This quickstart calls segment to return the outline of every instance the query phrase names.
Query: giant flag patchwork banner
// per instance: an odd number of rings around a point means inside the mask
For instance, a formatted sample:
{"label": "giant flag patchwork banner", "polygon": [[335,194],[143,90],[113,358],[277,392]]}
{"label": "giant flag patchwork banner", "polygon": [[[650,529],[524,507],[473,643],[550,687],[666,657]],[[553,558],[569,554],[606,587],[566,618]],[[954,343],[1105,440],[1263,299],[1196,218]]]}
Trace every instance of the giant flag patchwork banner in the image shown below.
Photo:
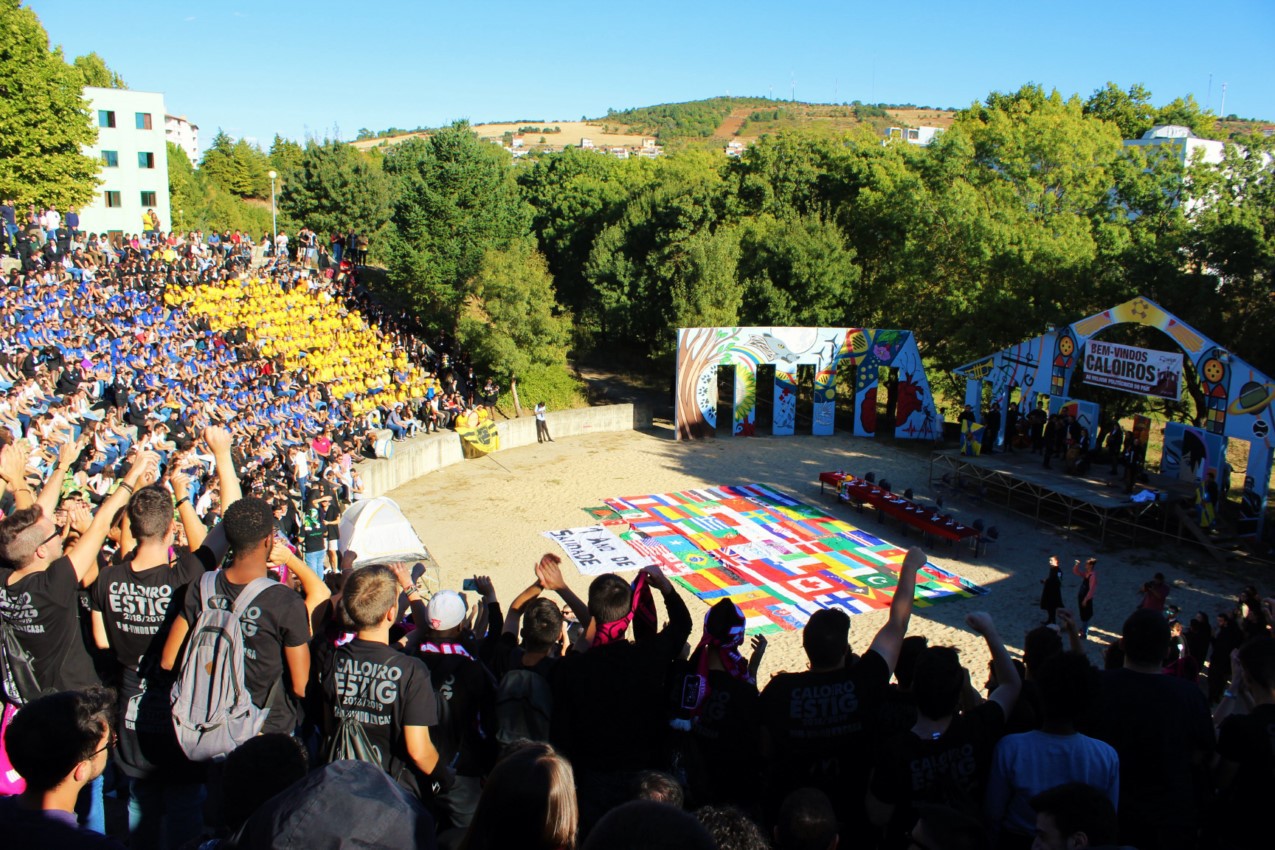
{"label": "giant flag patchwork banner", "polygon": [[[585,574],[597,574],[600,562],[630,560],[634,568],[647,563],[657,563],[674,581],[709,604],[728,597],[744,611],[751,634],[800,629],[819,608],[840,608],[851,615],[889,607],[906,550],[769,487],[755,484],[711,487],[680,492],[605,500],[617,518],[589,528],[544,533],[559,542]],[[916,606],[925,607],[944,598],[970,598],[988,591],[928,562],[917,577]],[[618,556],[613,541],[621,541],[632,553]]]}

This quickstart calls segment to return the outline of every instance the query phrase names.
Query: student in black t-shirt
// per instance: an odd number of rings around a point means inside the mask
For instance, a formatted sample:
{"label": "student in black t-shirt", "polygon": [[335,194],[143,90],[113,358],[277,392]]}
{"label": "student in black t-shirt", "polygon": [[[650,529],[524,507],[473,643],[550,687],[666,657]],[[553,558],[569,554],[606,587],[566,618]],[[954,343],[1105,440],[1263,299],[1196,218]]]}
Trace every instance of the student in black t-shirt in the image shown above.
{"label": "student in black t-shirt", "polygon": [[348,622],[358,631],[352,641],[334,649],[328,669],[320,673],[330,735],[335,733],[337,724],[346,719],[359,723],[380,758],[380,766],[400,784],[419,795],[433,787],[443,792],[451,783],[428,729],[439,721],[428,667],[421,661],[389,647],[390,628],[397,622],[399,607],[399,586],[393,572],[384,565],[371,565],[352,573],[343,587],[341,604]]}
{"label": "student in black t-shirt", "polygon": [[[270,709],[261,732],[291,734],[298,723],[295,700],[303,699],[309,672],[310,613],[331,595],[321,580],[283,546],[277,544],[273,513],[267,501],[247,496],[226,507],[222,523],[233,558],[229,566],[217,573],[216,586],[220,603],[231,607],[244,588],[256,578],[266,577],[270,563],[285,563],[301,579],[306,595],[305,600],[282,583],[264,590],[241,618],[245,648],[245,680],[255,706]],[[164,670],[172,670],[177,664],[183,645],[204,604],[198,584],[189,586],[179,615],[174,621],[164,646],[161,663]]]}
{"label": "student in black t-shirt", "polygon": [[504,619],[501,631],[489,655],[484,654],[483,659],[498,680],[512,669],[528,669],[548,677],[553,666],[559,658],[565,620],[562,609],[550,600],[539,597],[545,589],[557,593],[577,617],[587,626],[589,616],[587,607],[562,579],[559,556],[547,552],[535,566],[537,580],[516,597]]}
{"label": "student in black t-shirt", "polygon": [[767,644],[764,636],[754,636],[752,658],[744,658],[738,651],[745,638],[745,618],[742,611],[729,598],[716,602],[706,614],[702,639],[685,664],[675,663],[671,681],[675,746],[684,761],[689,806],[733,804],[752,811],[757,799],[762,777],[756,759],[761,723],[756,675]]}
{"label": "student in black t-shirt", "polygon": [[463,638],[468,607],[462,596],[454,591],[442,590],[429,600],[425,629],[418,629],[413,643],[419,642],[420,657],[428,667],[438,701],[439,718],[431,736],[443,763],[456,772],[454,783],[437,798],[453,828],[468,828],[476,809],[481,791],[481,779],[494,763],[495,751],[493,730],[495,682],[491,674],[471,653]]}
{"label": "student in black t-shirt", "polygon": [[26,781],[26,789],[21,796],[0,798],[0,833],[6,848],[47,848],[53,850],[108,850],[122,846],[102,835],[76,827],[76,802],[84,789],[99,781],[107,765],[113,737],[112,729],[115,695],[111,690],[96,686],[85,690],[61,692],[36,699],[21,709],[11,722],[4,741],[15,771]]}
{"label": "student in black t-shirt", "polygon": [[1251,639],[1240,648],[1231,687],[1226,691],[1219,711],[1233,709],[1220,725],[1214,771],[1218,804],[1211,831],[1217,838],[1217,846],[1228,850],[1262,846],[1271,842],[1269,820],[1263,813],[1275,797],[1275,640],[1260,637]]}
{"label": "student in black t-shirt", "polygon": [[[100,684],[82,638],[78,609],[78,587],[96,578],[97,557],[115,515],[143,475],[154,475],[156,458],[144,452],[137,457],[118,489],[100,507],[71,549],[64,552],[62,534],[43,505],[45,494],[38,503],[0,519],[0,561],[11,566],[0,567],[0,616],[12,626],[19,643],[32,658],[35,678],[42,693],[81,689]],[[104,832],[100,775],[84,790],[84,822]],[[82,525],[87,519],[87,509],[81,505],[71,522]]]}
{"label": "student in black t-shirt", "polygon": [[950,647],[928,647],[917,661],[913,685],[919,717],[912,729],[885,742],[875,764],[867,800],[867,812],[873,824],[886,828],[884,847],[906,847],[907,831],[919,803],[946,805],[977,819],[982,817],[985,790],[994,746],[1004,732],[1006,719],[1013,709],[1021,689],[1021,679],[988,613],[968,614],[966,623],[986,640],[998,685],[987,701],[968,711],[957,713],[963,695],[970,691],[969,674],[961,665],[956,650]]}
{"label": "student in black t-shirt", "polygon": [[1214,749],[1214,731],[1205,698],[1196,684],[1163,673],[1163,661],[1171,639],[1170,625],[1162,613],[1138,609],[1125,622],[1119,646],[1123,648],[1122,668],[1103,671],[1099,704],[1091,728],[1081,730],[1115,747],[1120,759],[1119,817],[1121,842],[1138,847],[1155,847],[1171,850],[1193,848],[1207,786],[1207,771]]}
{"label": "student in black t-shirt", "polygon": [[[579,780],[581,819],[586,828],[594,824],[605,810],[629,797],[632,781],[639,770],[658,766],[667,731],[666,678],[671,661],[679,655],[692,629],[688,610],[670,580],[653,564],[633,585],[614,573],[597,577],[590,585],[588,596],[589,627],[586,636],[592,644],[587,652],[569,654],[553,671],[552,742],[570,758]],[[653,606],[640,588],[648,582],[661,592],[669,622],[656,633]],[[631,622],[636,640],[631,642],[625,637]]]}
{"label": "student in black t-shirt", "polygon": [[[169,626],[180,608],[186,587],[221,562],[226,550],[225,535],[220,525],[207,537],[190,503],[187,477],[175,473],[172,481],[182,519],[196,552],[178,555],[173,550],[175,533],[173,496],[159,484],[139,488],[130,500],[126,514],[127,527],[137,546],[121,562],[104,568],[93,586],[91,601],[93,634],[98,648],[109,651],[122,670],[119,686],[117,766],[132,780],[129,798],[130,846],[138,848],[178,846],[200,835],[203,769],[185,759],[177,743],[170,712],[171,679],[158,667]],[[231,463],[217,463],[223,480],[235,474]],[[233,482],[225,482],[222,489],[234,494]]]}
{"label": "student in black t-shirt", "polygon": [[851,661],[849,638],[850,618],[835,608],[815,611],[803,631],[803,646],[809,660],[809,671],[777,673],[762,692],[763,755],[768,759],[769,797],[776,804],[789,793],[804,786],[822,790],[835,803],[841,823],[863,823],[863,802],[878,730],[878,723],[889,680],[896,665],[912,611],[917,571],[925,564],[925,552],[915,547],[909,550],[902,564],[888,619],[862,658]]}

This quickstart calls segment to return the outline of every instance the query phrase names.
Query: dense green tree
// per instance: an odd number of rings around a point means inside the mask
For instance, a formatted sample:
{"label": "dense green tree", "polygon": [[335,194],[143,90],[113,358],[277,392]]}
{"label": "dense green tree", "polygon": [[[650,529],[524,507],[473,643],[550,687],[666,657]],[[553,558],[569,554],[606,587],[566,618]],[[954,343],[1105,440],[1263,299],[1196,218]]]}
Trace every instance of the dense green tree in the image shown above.
{"label": "dense green tree", "polygon": [[390,281],[397,289],[411,296],[426,322],[445,328],[453,328],[487,251],[503,249],[530,232],[531,211],[519,192],[509,154],[494,145],[481,142],[464,121],[433,133],[428,139],[414,138],[393,149],[385,158],[384,168],[397,182],[388,252]]}
{"label": "dense green tree", "polygon": [[744,226],[739,273],[745,284],[745,294],[741,320],[744,324],[810,326],[831,326],[854,325],[861,321],[856,300],[861,272],[841,230],[835,223],[815,216],[791,213],[781,218],[766,215],[747,221]]}
{"label": "dense green tree", "polygon": [[505,248],[493,248],[485,252],[464,304],[457,327],[458,341],[473,356],[480,371],[501,375],[528,375],[534,367],[565,367],[571,328],[570,317],[557,314],[553,291],[553,282],[544,258],[536,249],[534,241],[528,237],[514,240]]}
{"label": "dense green tree", "polygon": [[540,158],[529,168],[520,172],[518,180],[534,210],[532,226],[553,275],[558,301],[575,313],[576,321],[596,330],[598,308],[597,293],[585,276],[584,269],[594,242],[601,230],[616,221],[635,191],[651,181],[657,166],[645,159],[622,160],[568,147],[559,154]]}
{"label": "dense green tree", "polygon": [[300,167],[304,150],[301,145],[296,142],[276,134],[272,142],[268,155],[270,167],[277,172],[281,179],[285,182],[289,179],[292,173]]}
{"label": "dense green tree", "polygon": [[81,86],[90,86],[106,88],[127,89],[127,85],[120,75],[108,67],[104,59],[94,51],[85,55],[76,57],[72,63],[73,67],[79,75]]}
{"label": "dense green tree", "polygon": [[1102,88],[1095,90],[1085,103],[1084,109],[1085,113],[1117,125],[1124,140],[1140,138],[1157,121],[1157,111],[1150,101],[1151,94],[1142,84],[1135,84],[1124,90],[1113,82],[1109,82]]}
{"label": "dense green tree", "polygon": [[18,0],[0,0],[0,31],[3,35],[3,46],[0,50],[0,193],[23,203],[53,204],[62,209],[87,204],[96,190],[100,160],[83,155],[82,149],[95,141],[98,133],[81,96],[81,74],[64,61],[59,51],[50,50],[48,36],[34,12],[20,5]]}
{"label": "dense green tree", "polygon": [[309,143],[288,176],[279,199],[280,210],[293,227],[306,226],[312,228],[325,240],[332,233],[344,233],[354,228],[369,236],[373,245],[379,245],[379,236],[390,215],[393,184],[377,163],[348,144],[335,141]]}
{"label": "dense green tree", "polygon": [[738,278],[739,236],[732,228],[722,232],[726,194],[720,161],[715,153],[689,152],[660,162],[654,180],[633,195],[620,218],[597,234],[584,274],[597,292],[602,339],[627,342],[658,356],[672,351],[676,327],[735,323],[742,302],[743,288]]}
{"label": "dense green tree", "polygon": [[1165,300],[1165,307],[1171,310],[1189,294],[1195,296],[1192,313],[1182,313],[1198,323],[1201,330],[1228,345],[1251,362],[1267,367],[1275,361],[1275,337],[1270,330],[1275,324],[1275,196],[1275,141],[1256,132],[1227,147],[1223,163],[1214,165],[1196,164],[1189,167],[1190,191],[1198,201],[1188,215],[1191,227],[1186,253],[1191,260],[1187,270],[1196,285],[1192,291],[1185,286]]}
{"label": "dense green tree", "polygon": [[200,171],[212,186],[241,197],[269,199],[270,185],[268,174],[271,160],[259,148],[243,139],[234,140],[220,128],[200,161]]}
{"label": "dense green tree", "polygon": [[174,143],[168,142],[168,166],[171,207],[174,227],[183,230],[217,231],[238,230],[249,233],[254,240],[271,231],[271,218],[269,206],[258,201],[241,198],[215,185],[191,165],[184,152]]}

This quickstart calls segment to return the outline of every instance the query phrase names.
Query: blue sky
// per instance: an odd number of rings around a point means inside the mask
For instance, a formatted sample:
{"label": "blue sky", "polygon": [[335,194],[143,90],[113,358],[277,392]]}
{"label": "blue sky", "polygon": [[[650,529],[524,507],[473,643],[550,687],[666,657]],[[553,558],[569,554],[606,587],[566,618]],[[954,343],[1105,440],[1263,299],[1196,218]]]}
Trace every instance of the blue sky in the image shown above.
{"label": "blue sky", "polygon": [[769,95],[821,102],[855,101],[960,107],[1029,82],[1085,96],[1108,81],[1145,84],[1157,105],[1190,93],[1219,112],[1226,83],[1225,112],[1275,121],[1275,74],[1269,61],[1275,38],[1275,3],[1270,0],[1159,1],[1155,3],[1079,0],[865,2],[652,0],[629,2],[422,0],[327,0],[186,2],[182,0],[27,0],[68,57],[96,50],[135,89],[165,92],[167,110],[198,123],[205,146],[219,127],[268,145],[275,132],[299,140],[313,136],[352,139],[361,128],[436,126],[461,118],[478,122],[527,119],[576,120],[623,108],[721,95]]}

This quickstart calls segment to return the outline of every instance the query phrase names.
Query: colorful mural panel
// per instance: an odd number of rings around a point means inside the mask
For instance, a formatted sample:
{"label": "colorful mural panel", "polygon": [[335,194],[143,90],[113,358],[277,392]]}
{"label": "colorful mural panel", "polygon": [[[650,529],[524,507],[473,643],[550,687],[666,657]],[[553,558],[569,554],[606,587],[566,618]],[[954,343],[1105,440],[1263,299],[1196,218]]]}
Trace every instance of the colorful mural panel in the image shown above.
{"label": "colorful mural panel", "polygon": [[936,439],[942,428],[913,334],[903,329],[739,327],[735,328],[689,328],[679,330],[675,405],[678,439],[700,438],[717,432],[716,370],[723,365],[736,367],[733,434],[747,436],[754,432],[757,366],[767,364],[775,367],[772,433],[777,436],[792,435],[796,429],[798,366],[810,366],[814,373],[812,434],[832,435],[835,425],[838,368],[844,365],[854,371],[853,428],[857,436],[873,436],[876,432],[878,380],[881,367],[897,368],[899,372],[894,434],[903,439]]}

